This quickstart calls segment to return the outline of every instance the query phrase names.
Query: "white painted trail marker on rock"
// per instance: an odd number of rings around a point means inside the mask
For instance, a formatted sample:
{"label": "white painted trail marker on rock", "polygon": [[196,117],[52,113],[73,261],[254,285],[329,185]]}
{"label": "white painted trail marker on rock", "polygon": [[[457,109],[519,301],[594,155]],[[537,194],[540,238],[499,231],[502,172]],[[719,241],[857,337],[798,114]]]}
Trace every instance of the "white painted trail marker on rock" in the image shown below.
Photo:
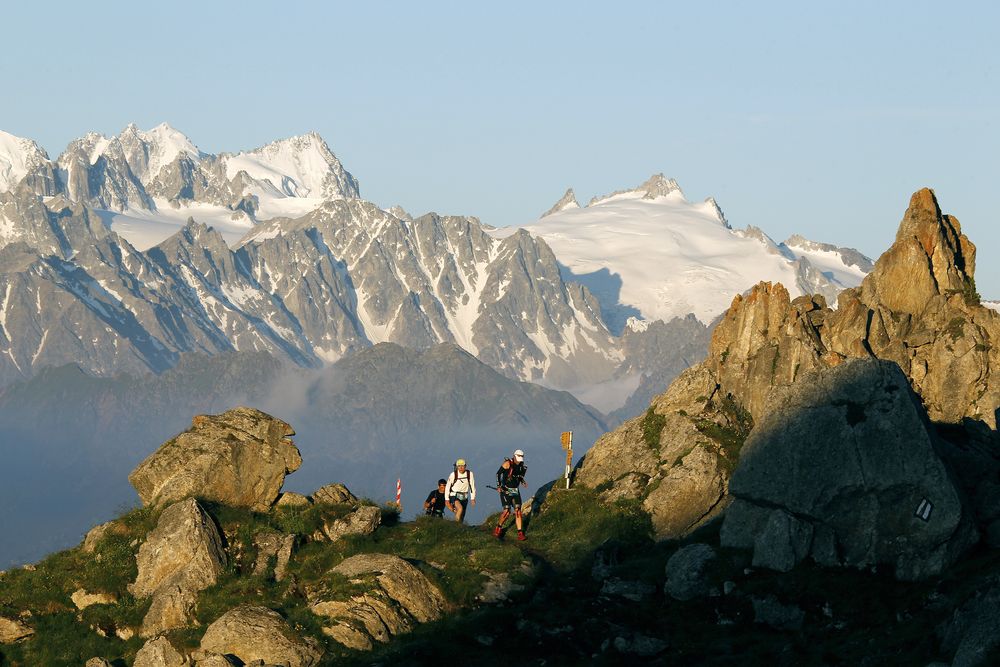
{"label": "white painted trail marker on rock", "polygon": [[933,509],[932,503],[927,498],[923,498],[918,505],[915,511],[915,516],[926,522],[929,518]]}
{"label": "white painted trail marker on rock", "polygon": [[563,449],[567,451],[566,464],[565,469],[566,489],[570,489],[570,476],[572,456],[572,431],[568,431],[561,434],[561,445]]}

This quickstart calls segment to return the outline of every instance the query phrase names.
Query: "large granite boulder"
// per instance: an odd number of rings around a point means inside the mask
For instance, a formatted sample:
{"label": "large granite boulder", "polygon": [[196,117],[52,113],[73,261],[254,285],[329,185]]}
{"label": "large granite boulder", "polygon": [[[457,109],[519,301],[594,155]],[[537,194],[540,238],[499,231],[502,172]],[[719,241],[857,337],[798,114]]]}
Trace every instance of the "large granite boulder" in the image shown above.
{"label": "large granite boulder", "polygon": [[736,501],[727,511],[721,534],[722,546],[752,549],[754,565],[787,571],[808,555],[821,564],[860,567],[890,565],[899,579],[914,580],[939,573],[970,543],[971,531],[958,494],[942,461],[935,452],[922,408],[895,362],[872,360],[851,360],[831,369],[813,371],[792,386],[774,391],[768,403],[765,416],[748,438],[729,488]]}
{"label": "large granite boulder", "polygon": [[140,548],[136,559],[138,568],[137,580],[130,586],[130,591],[139,598],[153,596],[153,602],[143,622],[140,634],[149,637],[168,630],[187,626],[190,619],[189,614],[198,593],[216,582],[227,561],[221,538],[214,522],[194,499],[186,499],[163,510],[157,525]]}
{"label": "large granite boulder", "polygon": [[374,586],[367,592],[352,596],[349,600],[331,599],[323,591],[310,598],[310,609],[318,615],[329,618],[334,622],[323,629],[324,633],[345,646],[358,650],[370,650],[376,642],[386,642],[393,636],[408,632],[418,623],[424,623],[440,619],[448,607],[445,597],[416,567],[399,557],[387,554],[368,554],[353,555],[330,571],[356,581],[374,574]]}
{"label": "large granite boulder", "polygon": [[287,423],[254,409],[241,407],[216,415],[201,415],[195,417],[191,428],[165,443],[137,467],[128,478],[145,504],[164,504],[189,497],[196,497],[260,511],[268,510],[278,497],[285,475],[299,469],[302,457],[290,438],[295,433]]}
{"label": "large granite boulder", "polygon": [[323,655],[323,649],[311,638],[304,640],[296,634],[285,620],[277,613],[265,607],[244,605],[233,609],[224,614],[207,628],[200,645],[202,651],[224,655],[233,655],[248,664],[261,659],[266,664],[286,665],[290,667],[309,667],[318,663]]}
{"label": "large granite boulder", "polygon": [[189,659],[174,647],[166,637],[160,636],[146,642],[142,648],[136,653],[134,667],[187,667],[191,664]]}

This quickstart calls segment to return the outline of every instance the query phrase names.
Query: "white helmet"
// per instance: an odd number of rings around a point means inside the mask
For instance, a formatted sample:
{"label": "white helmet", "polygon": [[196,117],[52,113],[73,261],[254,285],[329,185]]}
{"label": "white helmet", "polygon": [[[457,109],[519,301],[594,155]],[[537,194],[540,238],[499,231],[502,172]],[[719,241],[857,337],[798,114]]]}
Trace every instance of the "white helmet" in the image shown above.
{"label": "white helmet", "polygon": [[523,450],[519,449],[516,449],[513,455],[515,459],[519,461],[523,460],[524,458],[524,454]]}

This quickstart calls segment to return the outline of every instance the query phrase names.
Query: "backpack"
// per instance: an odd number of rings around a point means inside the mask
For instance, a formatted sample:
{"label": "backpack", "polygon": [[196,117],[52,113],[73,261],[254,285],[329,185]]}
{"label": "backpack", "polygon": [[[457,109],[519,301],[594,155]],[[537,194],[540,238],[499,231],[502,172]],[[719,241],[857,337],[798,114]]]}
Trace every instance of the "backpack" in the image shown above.
{"label": "backpack", "polygon": [[[471,472],[467,466],[466,471],[466,475],[465,479],[469,487],[469,491],[471,491]],[[457,466],[453,466],[454,483],[453,481],[451,486],[460,479],[458,471]]]}

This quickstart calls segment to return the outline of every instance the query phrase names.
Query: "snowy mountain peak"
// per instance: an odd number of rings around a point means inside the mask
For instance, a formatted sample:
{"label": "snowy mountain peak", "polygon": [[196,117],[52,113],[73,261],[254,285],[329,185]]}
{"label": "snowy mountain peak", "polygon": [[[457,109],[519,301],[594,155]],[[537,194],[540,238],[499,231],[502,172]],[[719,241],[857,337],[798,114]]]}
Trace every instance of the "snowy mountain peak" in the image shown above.
{"label": "snowy mountain peak", "polygon": [[232,180],[241,170],[255,180],[267,181],[285,196],[329,199],[342,197],[355,198],[359,196],[358,182],[343,167],[322,137],[316,132],[309,133],[275,141],[252,151],[219,156],[225,162],[226,176]]}
{"label": "snowy mountain peak", "polygon": [[196,161],[202,157],[202,153],[187,136],[166,123],[162,123],[147,131],[140,130],[134,123],[130,123],[115,140],[121,144],[127,163],[138,180],[147,185],[158,176],[163,168],[172,163],[180,156],[188,156]]}
{"label": "snowy mountain peak", "polygon": [[10,190],[28,175],[32,170],[49,161],[48,155],[32,140],[16,136],[0,130],[0,193]]}
{"label": "snowy mountain peak", "polygon": [[652,176],[636,188],[616,191],[608,195],[596,196],[588,203],[588,207],[621,199],[640,199],[653,200],[673,196],[683,201],[685,200],[683,192],[676,180],[667,178],[660,172]]}
{"label": "snowy mountain peak", "polygon": [[721,208],[713,197],[707,197],[704,202],[705,205],[714,211],[721,224],[728,229],[732,229]]}
{"label": "snowy mountain peak", "polygon": [[636,190],[643,192],[643,199],[655,199],[659,197],[664,197],[676,192],[683,196],[683,192],[675,179],[668,179],[661,173],[652,176]]}
{"label": "snowy mountain peak", "polygon": [[569,209],[580,208],[575,196],[574,190],[570,187],[565,193],[560,200],[555,203],[549,210],[544,213],[541,217],[545,217],[552,214]]}

